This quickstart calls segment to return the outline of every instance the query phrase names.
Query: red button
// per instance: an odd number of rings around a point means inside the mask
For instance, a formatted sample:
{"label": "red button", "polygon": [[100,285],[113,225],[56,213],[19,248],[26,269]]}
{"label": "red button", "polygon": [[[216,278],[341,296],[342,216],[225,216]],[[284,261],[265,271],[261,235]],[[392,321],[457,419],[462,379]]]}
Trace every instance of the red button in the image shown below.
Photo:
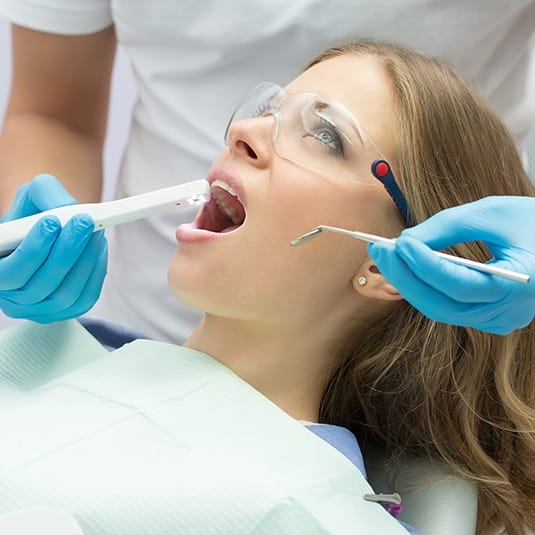
{"label": "red button", "polygon": [[388,164],[385,162],[381,162],[376,165],[375,171],[378,176],[382,177],[386,176],[389,172],[390,170]]}

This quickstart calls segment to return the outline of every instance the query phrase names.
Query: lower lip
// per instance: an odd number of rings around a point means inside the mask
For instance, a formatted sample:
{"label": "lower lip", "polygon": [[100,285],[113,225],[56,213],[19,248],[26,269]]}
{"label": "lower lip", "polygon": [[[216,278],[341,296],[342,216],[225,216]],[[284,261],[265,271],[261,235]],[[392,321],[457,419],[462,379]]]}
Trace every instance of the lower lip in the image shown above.
{"label": "lower lip", "polygon": [[179,243],[199,243],[216,239],[220,239],[231,233],[240,226],[235,227],[235,229],[226,232],[218,233],[196,228],[193,224],[183,224],[178,227],[175,234],[176,238]]}
{"label": "lower lip", "polygon": [[177,229],[175,234],[176,238],[179,243],[198,243],[209,240],[214,238],[217,234],[207,231],[199,229],[195,227],[191,224],[181,224]]}

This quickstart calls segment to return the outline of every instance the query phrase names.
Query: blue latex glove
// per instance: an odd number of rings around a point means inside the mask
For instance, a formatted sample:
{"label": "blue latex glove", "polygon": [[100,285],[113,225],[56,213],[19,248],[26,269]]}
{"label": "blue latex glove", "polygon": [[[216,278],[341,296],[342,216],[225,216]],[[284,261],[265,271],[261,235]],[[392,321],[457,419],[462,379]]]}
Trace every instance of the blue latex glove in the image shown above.
{"label": "blue latex glove", "polygon": [[[107,244],[103,231],[93,233],[94,223],[89,215],[76,215],[63,228],[56,217],[47,216],[39,220],[20,244],[9,256],[0,259],[0,308],[7,316],[32,320],[42,324],[77,317],[88,311],[99,297],[107,268]],[[49,175],[41,175],[19,188],[11,208],[0,220],[4,222],[23,217],[61,206],[77,203],[66,191],[57,179]]]}
{"label": "blue latex glove", "polygon": [[[379,243],[369,244],[368,249],[369,254],[387,280],[400,292],[407,301],[429,318],[448,324],[472,327],[487,332],[503,335],[529,324],[535,314],[535,198],[508,196],[490,197],[442,211],[417,226],[403,231],[394,245]],[[480,272],[441,258],[431,253],[431,249],[438,250],[455,244],[477,240],[484,242],[494,257],[489,263],[495,266],[528,274],[531,278],[527,285]]]}

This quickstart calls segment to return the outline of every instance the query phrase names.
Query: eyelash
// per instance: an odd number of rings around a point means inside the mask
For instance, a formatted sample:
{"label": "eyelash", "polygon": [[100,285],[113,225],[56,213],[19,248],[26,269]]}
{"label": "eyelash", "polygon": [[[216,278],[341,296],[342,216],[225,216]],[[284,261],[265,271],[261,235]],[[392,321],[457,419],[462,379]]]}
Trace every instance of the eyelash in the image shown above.
{"label": "eyelash", "polygon": [[264,112],[270,108],[269,102],[268,101],[264,101],[258,105],[257,106],[256,111],[255,109],[254,117],[258,117],[262,115]]}
{"label": "eyelash", "polygon": [[[319,119],[321,124],[321,127],[317,129],[317,133],[313,136],[320,142],[327,147],[328,147],[329,151],[334,151],[338,157],[344,157],[344,147],[343,142],[335,127],[334,128],[331,124],[320,117]],[[328,144],[321,140],[317,138],[318,133],[325,130],[327,130],[332,137],[333,138],[333,142],[336,146],[336,148],[331,148]]]}

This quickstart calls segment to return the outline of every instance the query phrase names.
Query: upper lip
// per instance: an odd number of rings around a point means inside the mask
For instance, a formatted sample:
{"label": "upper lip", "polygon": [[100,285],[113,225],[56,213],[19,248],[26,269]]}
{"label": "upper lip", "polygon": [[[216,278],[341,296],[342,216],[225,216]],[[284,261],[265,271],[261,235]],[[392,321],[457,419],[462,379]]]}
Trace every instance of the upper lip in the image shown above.
{"label": "upper lip", "polygon": [[246,196],[241,182],[236,172],[228,167],[217,166],[212,168],[207,176],[207,180],[210,186],[217,180],[223,181],[227,184],[236,192],[238,200],[245,206],[246,204]]}

